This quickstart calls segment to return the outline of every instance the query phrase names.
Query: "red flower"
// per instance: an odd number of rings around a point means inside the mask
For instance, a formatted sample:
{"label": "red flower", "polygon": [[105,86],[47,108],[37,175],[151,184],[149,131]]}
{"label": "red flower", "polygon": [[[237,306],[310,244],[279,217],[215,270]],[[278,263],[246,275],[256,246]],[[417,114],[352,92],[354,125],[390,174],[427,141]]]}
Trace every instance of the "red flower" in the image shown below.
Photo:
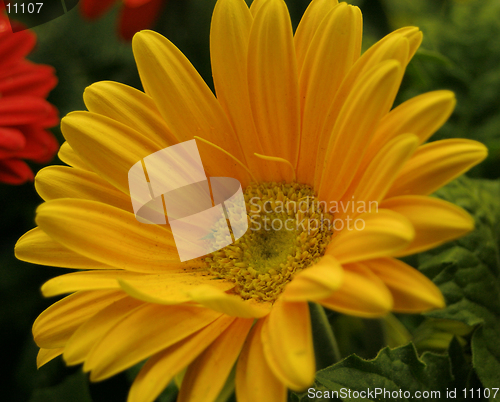
{"label": "red flower", "polygon": [[4,6],[0,2],[0,182],[11,184],[20,184],[33,179],[33,173],[23,159],[31,160],[35,162],[42,163],[50,161],[59,147],[58,143],[54,136],[44,129],[58,124],[59,119],[57,109],[44,99],[57,82],[53,68],[46,65],[38,65],[28,61],[24,58],[33,48],[36,42],[36,36],[27,29],[13,34],[7,17],[3,13]]}
{"label": "red flower", "polygon": [[[123,4],[119,21],[119,33],[122,38],[126,40],[131,40],[134,34],[139,31],[150,27],[155,21],[158,15],[162,5],[167,0],[123,0]],[[109,9],[117,0],[81,0],[81,8],[82,14],[89,19],[94,19],[99,17]]]}

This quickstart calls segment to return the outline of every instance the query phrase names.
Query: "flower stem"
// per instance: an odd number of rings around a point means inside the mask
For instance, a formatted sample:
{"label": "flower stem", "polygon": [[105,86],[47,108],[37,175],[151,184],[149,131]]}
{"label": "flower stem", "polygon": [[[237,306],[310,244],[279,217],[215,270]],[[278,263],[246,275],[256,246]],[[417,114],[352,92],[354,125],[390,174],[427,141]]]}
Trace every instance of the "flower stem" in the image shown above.
{"label": "flower stem", "polygon": [[309,303],[309,307],[310,311],[316,360],[316,366],[317,370],[320,370],[336,363],[342,359],[339,349],[338,344],[324,309],[321,305],[314,303]]}

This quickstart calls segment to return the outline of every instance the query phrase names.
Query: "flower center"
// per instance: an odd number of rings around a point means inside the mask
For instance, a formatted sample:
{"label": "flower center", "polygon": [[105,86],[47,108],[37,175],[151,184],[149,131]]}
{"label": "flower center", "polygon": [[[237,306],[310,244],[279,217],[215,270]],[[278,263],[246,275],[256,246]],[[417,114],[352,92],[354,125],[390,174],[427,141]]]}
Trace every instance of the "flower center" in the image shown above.
{"label": "flower center", "polygon": [[326,204],[318,201],[311,186],[296,184],[259,183],[250,185],[244,192],[249,228],[245,234],[233,244],[215,252],[204,259],[213,275],[235,282],[234,292],[244,299],[252,298],[261,301],[274,301],[294,275],[317,262],[324,253],[333,233],[331,225],[333,217],[325,212]]}

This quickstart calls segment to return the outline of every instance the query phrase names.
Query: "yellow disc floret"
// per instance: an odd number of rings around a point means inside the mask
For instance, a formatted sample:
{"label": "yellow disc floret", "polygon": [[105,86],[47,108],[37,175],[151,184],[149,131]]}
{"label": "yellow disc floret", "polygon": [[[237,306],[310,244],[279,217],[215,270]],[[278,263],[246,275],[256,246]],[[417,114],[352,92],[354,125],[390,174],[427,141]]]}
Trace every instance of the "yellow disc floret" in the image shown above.
{"label": "yellow disc floret", "polygon": [[324,253],[334,231],[331,226],[332,216],[325,212],[327,206],[317,200],[311,187],[295,183],[259,183],[248,186],[244,193],[249,228],[245,234],[233,244],[208,256],[205,260],[212,275],[235,282],[234,292],[245,299],[254,299],[264,301],[274,301],[294,275],[317,262]]}

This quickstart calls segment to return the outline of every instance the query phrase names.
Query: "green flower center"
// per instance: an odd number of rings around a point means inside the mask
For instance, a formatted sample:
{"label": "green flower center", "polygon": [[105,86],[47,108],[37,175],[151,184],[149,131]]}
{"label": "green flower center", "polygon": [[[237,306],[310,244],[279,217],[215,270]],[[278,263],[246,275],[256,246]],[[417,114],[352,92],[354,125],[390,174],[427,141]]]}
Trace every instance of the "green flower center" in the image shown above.
{"label": "green flower center", "polygon": [[252,298],[261,301],[275,301],[287,283],[291,281],[294,275],[317,262],[324,253],[333,233],[332,223],[333,216],[325,212],[326,204],[318,201],[311,187],[295,183],[290,184],[260,183],[251,185],[244,191],[249,228],[245,234],[233,244],[213,253],[204,259],[213,275],[236,283],[234,291],[244,299]]}

